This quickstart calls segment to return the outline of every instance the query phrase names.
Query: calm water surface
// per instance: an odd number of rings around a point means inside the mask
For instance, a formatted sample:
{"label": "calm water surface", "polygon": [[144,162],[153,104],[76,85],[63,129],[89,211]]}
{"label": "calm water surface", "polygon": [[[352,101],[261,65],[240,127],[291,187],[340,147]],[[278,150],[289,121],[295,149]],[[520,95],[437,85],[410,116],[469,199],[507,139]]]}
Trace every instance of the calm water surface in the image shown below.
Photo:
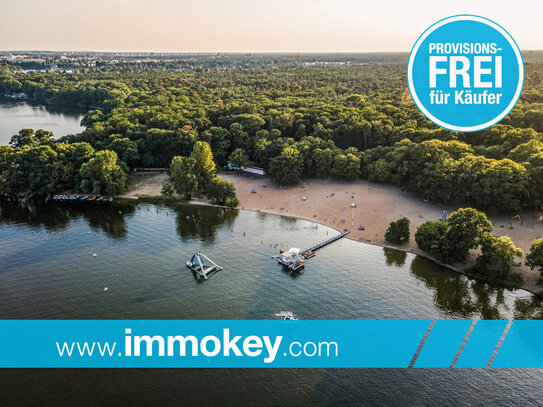
{"label": "calm water surface", "polygon": [[[281,248],[310,246],[338,232],[301,220],[249,212],[226,211],[200,206],[175,205],[161,206],[117,202],[111,205],[85,203],[37,204],[25,207],[0,203],[0,319],[47,318],[272,319],[279,310],[293,310],[306,319],[423,318],[541,318],[541,301],[525,291],[513,291],[475,282],[419,257],[344,239],[318,252],[316,257],[307,261],[305,273],[296,277],[284,272],[269,258]],[[26,403],[80,404],[84,401],[95,404],[224,404],[342,405],[539,405],[542,381],[540,370],[362,369],[130,369],[30,370],[4,370],[0,372],[0,392],[3,404]],[[225,268],[206,281],[198,282],[184,264],[195,251],[202,251]]]}
{"label": "calm water surface", "polygon": [[84,128],[80,124],[84,112],[79,109],[60,109],[46,108],[43,106],[36,106],[23,102],[18,102],[5,98],[0,97],[0,145],[7,145],[13,135],[17,134],[22,128],[30,128],[36,130],[40,129],[52,131],[56,138],[81,132]]}

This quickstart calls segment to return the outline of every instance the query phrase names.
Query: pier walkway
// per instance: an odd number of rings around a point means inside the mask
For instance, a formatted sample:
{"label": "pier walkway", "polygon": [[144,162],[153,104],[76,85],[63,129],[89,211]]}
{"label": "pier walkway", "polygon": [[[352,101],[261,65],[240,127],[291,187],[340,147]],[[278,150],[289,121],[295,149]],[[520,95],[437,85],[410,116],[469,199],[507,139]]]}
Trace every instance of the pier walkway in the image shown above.
{"label": "pier walkway", "polygon": [[300,254],[304,256],[305,257],[307,257],[316,251],[340,239],[344,237],[350,233],[350,230],[346,229],[345,230],[338,235],[337,235],[318,244],[310,248],[303,250]]}

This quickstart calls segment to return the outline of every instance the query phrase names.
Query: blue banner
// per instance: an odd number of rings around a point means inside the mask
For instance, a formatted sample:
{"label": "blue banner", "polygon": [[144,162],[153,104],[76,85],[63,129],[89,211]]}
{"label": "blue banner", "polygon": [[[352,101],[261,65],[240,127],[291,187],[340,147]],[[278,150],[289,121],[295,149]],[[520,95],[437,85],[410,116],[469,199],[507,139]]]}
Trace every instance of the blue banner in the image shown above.
{"label": "blue banner", "polygon": [[405,368],[411,366],[416,368],[441,367],[543,367],[543,321],[504,321],[438,320],[433,323],[429,320],[230,320],[2,320],[0,324],[0,368],[96,368],[226,367],[231,368],[257,367],[324,368]]}

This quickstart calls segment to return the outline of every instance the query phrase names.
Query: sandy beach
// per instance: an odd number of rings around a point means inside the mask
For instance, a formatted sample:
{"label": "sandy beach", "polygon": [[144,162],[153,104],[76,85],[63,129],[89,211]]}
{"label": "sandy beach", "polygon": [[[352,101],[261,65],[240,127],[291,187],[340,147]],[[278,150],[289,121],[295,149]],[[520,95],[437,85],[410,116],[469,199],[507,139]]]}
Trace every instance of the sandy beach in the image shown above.
{"label": "sandy beach", "polygon": [[[292,187],[278,187],[267,177],[252,177],[228,172],[220,175],[234,182],[241,209],[259,211],[301,218],[313,221],[341,230],[348,228],[351,232],[348,237],[355,240],[377,245],[397,248],[417,254],[428,256],[418,248],[414,239],[414,233],[419,225],[429,220],[440,220],[445,209],[450,213],[459,208],[452,205],[441,205],[426,201],[394,186],[380,184],[362,180],[354,182],[345,182],[334,180],[302,180],[300,184]],[[527,253],[533,240],[543,236],[543,211],[527,211],[519,214],[521,219],[513,219],[509,216],[488,216],[494,226],[494,235],[510,236],[516,245]],[[411,237],[409,242],[401,246],[393,246],[385,241],[384,236],[390,222],[406,216],[411,221]],[[523,265],[519,267],[513,267],[513,272],[520,274],[524,281],[524,288],[532,292],[541,292],[543,287],[536,285],[540,273]],[[466,265],[453,265],[458,270]],[[477,256],[474,252],[468,263]],[[355,230],[361,226],[366,230]],[[354,211],[350,206],[355,203]]]}
{"label": "sandy beach", "polygon": [[132,173],[130,176],[130,183],[125,193],[119,196],[121,198],[137,198],[141,195],[145,195],[156,196],[161,194],[161,190],[164,183],[168,182],[169,178],[168,173]]}
{"label": "sandy beach", "polygon": [[[233,183],[240,202],[239,209],[257,211],[295,217],[312,221],[341,230],[348,228],[351,232],[348,238],[380,246],[394,247],[417,254],[428,256],[418,248],[414,239],[414,233],[419,225],[428,220],[440,220],[445,209],[450,213],[459,208],[452,205],[442,205],[426,201],[394,186],[380,184],[362,180],[351,182],[322,179],[302,180],[298,185],[290,187],[281,187],[274,184],[270,178],[227,172],[219,174]],[[494,234],[501,236],[510,236],[515,244],[527,253],[533,240],[543,236],[543,211],[526,211],[519,214],[520,218],[511,219],[515,214],[508,216],[488,216],[494,226]],[[133,174],[129,190],[121,197],[134,198],[140,195],[160,195],[161,186],[168,180],[167,174]],[[411,221],[411,237],[409,242],[401,246],[390,245],[383,239],[390,222],[406,216]],[[543,287],[536,284],[539,278],[539,272],[523,265],[519,267],[513,267],[512,271],[521,275],[524,281],[524,289],[533,292],[542,292]],[[457,270],[461,270],[466,264],[452,266]],[[468,263],[475,259],[477,253],[473,253]],[[365,230],[356,230],[360,226]],[[355,204],[354,210],[350,205]]]}

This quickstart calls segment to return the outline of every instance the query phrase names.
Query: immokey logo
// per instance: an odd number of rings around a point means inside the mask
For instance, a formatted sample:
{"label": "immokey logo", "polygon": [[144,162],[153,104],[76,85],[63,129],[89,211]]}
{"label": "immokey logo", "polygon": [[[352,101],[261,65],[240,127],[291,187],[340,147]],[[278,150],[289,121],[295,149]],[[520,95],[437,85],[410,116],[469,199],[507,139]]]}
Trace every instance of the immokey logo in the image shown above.
{"label": "immokey logo", "polygon": [[438,125],[453,131],[468,132],[481,130],[497,123],[505,117],[517,103],[522,90],[524,79],[524,68],[521,53],[513,38],[498,24],[482,17],[469,15],[461,15],[447,18],[436,23],[426,30],[415,43],[409,58],[407,72],[409,90],[416,105],[426,117]]}
{"label": "immokey logo", "polygon": [[[191,335],[185,336],[178,335],[165,337],[158,335],[152,337],[148,336],[131,336],[132,329],[125,329],[125,356],[132,356],[132,349],[134,356],[140,356],[141,352],[142,342],[145,346],[146,356],[153,356],[153,344],[157,344],[157,356],[165,356],[167,350],[167,356],[187,356],[187,346],[190,347],[190,356],[198,356],[199,350],[203,356],[214,357],[220,354],[222,349],[222,356],[229,357],[232,351],[232,355],[239,356],[259,357],[265,350],[264,363],[270,363],[274,361],[281,342],[283,338],[279,336],[273,339],[273,344],[269,336],[260,337],[255,335],[246,336],[242,341],[242,336],[230,336],[230,329],[223,329],[223,336],[220,340],[217,336],[207,335],[200,340],[195,336]],[[238,341],[241,348],[238,345]]]}
{"label": "immokey logo", "polygon": [[[271,337],[266,335],[261,336],[253,335],[246,336],[236,335],[232,336],[228,328],[223,329],[223,334],[220,338],[214,335],[207,335],[200,339],[194,335],[170,335],[166,336],[158,335],[132,335],[132,328],[125,329],[124,350],[115,355],[115,350],[118,346],[117,342],[55,342],[60,357],[92,357],[98,355],[102,357],[111,357],[115,356],[124,357],[184,357],[188,356],[195,357],[202,355],[206,357],[224,356],[247,357],[254,358],[261,357],[265,364],[274,363],[284,336]],[[282,356],[305,357],[338,356],[338,344],[334,342],[303,342],[293,341],[288,345],[288,351]]]}

